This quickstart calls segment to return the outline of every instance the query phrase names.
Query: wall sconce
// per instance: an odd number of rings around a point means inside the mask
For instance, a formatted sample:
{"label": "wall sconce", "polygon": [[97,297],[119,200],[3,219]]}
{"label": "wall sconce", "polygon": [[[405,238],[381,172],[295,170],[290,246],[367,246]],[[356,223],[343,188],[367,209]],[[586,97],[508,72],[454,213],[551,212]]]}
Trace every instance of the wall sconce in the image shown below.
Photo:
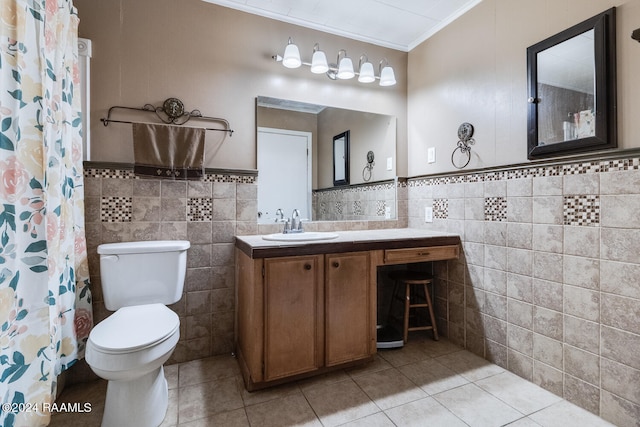
{"label": "wall sconce", "polygon": [[338,52],[336,63],[328,63],[326,55],[320,48],[318,43],[314,43],[311,63],[302,61],[298,48],[289,36],[283,57],[277,54],[272,56],[275,61],[282,62],[285,67],[290,68],[298,68],[302,65],[310,67],[310,71],[315,74],[320,74],[325,73],[327,77],[333,80],[339,79],[344,80],[358,76],[358,81],[362,83],[371,83],[378,79],[380,79],[379,86],[392,86],[396,84],[395,74],[386,57],[380,61],[378,70],[379,76],[376,76],[373,64],[369,60],[366,54],[362,54],[359,59],[358,70],[359,71],[355,72],[352,60],[348,57],[345,49],[340,49]]}

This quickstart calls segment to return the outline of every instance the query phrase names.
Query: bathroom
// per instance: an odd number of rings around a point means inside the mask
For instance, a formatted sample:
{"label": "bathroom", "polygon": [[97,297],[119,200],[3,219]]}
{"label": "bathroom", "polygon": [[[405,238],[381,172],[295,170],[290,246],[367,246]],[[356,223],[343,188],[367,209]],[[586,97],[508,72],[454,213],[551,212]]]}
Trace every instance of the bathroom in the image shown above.
{"label": "bathroom", "polygon": [[[97,246],[104,243],[161,239],[190,240],[183,299],[170,307],[180,316],[180,340],[168,363],[183,363],[233,353],[235,313],[235,236],[273,233],[273,228],[257,224],[256,97],[267,96],[397,117],[394,175],[399,177],[396,214],[390,219],[309,224],[309,230],[332,231],[407,227],[460,234],[463,253],[459,260],[436,263],[436,313],[445,338],[617,425],[636,425],[640,416],[640,292],[637,278],[640,272],[640,143],[635,112],[640,106],[640,44],[629,36],[640,24],[640,3],[634,0],[580,2],[576,1],[484,0],[408,52],[377,46],[196,0],[154,0],[107,2],[74,0],[80,19],[79,36],[92,40],[90,129],[91,141],[90,161],[85,164],[85,215],[95,323],[109,316],[101,296]],[[614,6],[617,10],[617,152],[607,159],[560,159],[522,169],[527,162],[527,47]],[[99,121],[113,105],[137,106],[157,104],[172,96],[180,98],[188,109],[229,120],[234,136],[206,135],[206,179],[199,181],[134,180],[130,165],[134,159],[129,125],[104,125]],[[283,50],[289,36],[304,50],[317,42],[329,53],[344,48],[354,56],[365,51],[370,58],[386,58],[395,69],[396,86],[370,88],[354,82],[336,82],[299,70],[287,70],[269,57]],[[475,142],[467,172],[454,168],[449,160],[458,140],[457,128],[463,122],[473,123]],[[95,378],[87,365],[79,364],[68,371],[68,385]],[[567,213],[569,200],[592,204],[584,217]],[[425,207],[433,207],[433,222],[425,222]],[[428,162],[427,148],[435,148],[435,163]],[[125,208],[109,209],[109,203],[119,201]],[[386,166],[382,155],[374,169]]]}

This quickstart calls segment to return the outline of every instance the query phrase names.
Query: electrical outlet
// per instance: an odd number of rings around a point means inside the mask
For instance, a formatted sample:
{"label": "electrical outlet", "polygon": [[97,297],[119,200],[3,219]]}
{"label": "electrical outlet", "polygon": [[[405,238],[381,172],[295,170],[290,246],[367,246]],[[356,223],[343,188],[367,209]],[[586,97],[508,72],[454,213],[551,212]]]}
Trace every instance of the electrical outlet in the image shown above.
{"label": "electrical outlet", "polygon": [[425,206],[425,222],[428,223],[432,223],[433,221],[433,209],[431,206],[427,206],[426,208]]}
{"label": "electrical outlet", "polygon": [[386,169],[387,171],[391,171],[393,168],[393,161],[392,157],[388,157],[387,160]]}
{"label": "electrical outlet", "polygon": [[427,151],[427,162],[430,163],[435,163],[435,147],[429,147]]}
{"label": "electrical outlet", "polygon": [[391,207],[387,206],[385,208],[385,219],[391,219]]}

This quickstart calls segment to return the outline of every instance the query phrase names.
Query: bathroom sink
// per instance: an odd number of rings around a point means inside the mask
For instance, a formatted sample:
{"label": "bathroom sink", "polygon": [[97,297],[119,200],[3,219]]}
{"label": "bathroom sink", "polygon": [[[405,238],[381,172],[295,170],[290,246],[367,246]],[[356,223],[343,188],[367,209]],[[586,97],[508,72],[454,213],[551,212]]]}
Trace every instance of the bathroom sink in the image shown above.
{"label": "bathroom sink", "polygon": [[339,234],[328,232],[304,232],[300,233],[276,233],[262,236],[263,240],[277,241],[281,241],[302,242],[307,241],[328,240],[337,238]]}

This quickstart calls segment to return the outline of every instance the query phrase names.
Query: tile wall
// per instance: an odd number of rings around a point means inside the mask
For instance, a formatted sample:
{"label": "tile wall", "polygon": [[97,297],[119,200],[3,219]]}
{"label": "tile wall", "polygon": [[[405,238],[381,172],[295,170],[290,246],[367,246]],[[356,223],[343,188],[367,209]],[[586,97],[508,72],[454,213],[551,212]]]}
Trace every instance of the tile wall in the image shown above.
{"label": "tile wall", "polygon": [[136,178],[130,168],[94,168],[85,165],[85,203],[86,233],[89,252],[94,314],[96,323],[110,314],[104,307],[100,284],[99,261],[96,251],[97,246],[102,243],[138,240],[185,239],[191,241],[183,298],[171,308],[181,317],[181,338],[172,357],[172,362],[182,362],[230,352],[233,348],[234,302],[234,236],[238,234],[256,234],[257,188],[255,175],[208,173],[203,181],[179,181]]}
{"label": "tile wall", "polygon": [[312,201],[314,217],[318,221],[353,220],[359,221],[380,220],[385,220],[387,210],[390,218],[396,218],[396,185],[394,181],[353,186],[340,187],[329,189],[312,191]]}
{"label": "tile wall", "polygon": [[[191,241],[183,298],[171,308],[179,315],[181,322],[181,338],[170,362],[183,362],[233,352],[235,295],[234,235],[267,234],[280,231],[282,224],[257,224],[257,178],[255,173],[216,173],[209,170],[202,181],[175,181],[135,177],[131,167],[126,165],[104,165],[88,162],[85,166],[85,206],[86,234],[89,254],[94,314],[96,323],[111,314],[104,306],[100,283],[99,258],[96,251],[98,244],[125,241],[167,239],[185,239]],[[406,213],[402,218],[391,220],[334,221],[328,222],[322,221],[305,224],[305,230],[313,231],[356,230],[407,227]],[[398,197],[405,214],[407,186],[398,189]]]}
{"label": "tile wall", "polygon": [[[415,178],[408,181],[408,226],[459,233],[463,243],[463,255],[459,261],[436,264],[436,308],[440,329],[454,342],[620,426],[638,426],[640,409],[640,158],[617,159],[428,178]],[[424,222],[424,206],[434,207],[433,223]]]}

